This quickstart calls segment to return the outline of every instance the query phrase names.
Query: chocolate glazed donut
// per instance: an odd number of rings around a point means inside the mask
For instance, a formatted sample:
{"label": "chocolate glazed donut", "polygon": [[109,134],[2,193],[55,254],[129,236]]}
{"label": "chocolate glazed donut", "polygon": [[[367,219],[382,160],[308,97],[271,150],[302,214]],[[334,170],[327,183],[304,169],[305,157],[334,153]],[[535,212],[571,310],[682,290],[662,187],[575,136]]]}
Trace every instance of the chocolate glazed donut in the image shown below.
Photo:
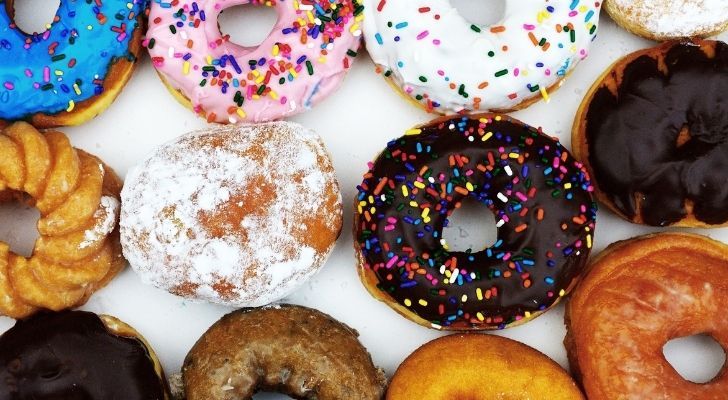
{"label": "chocolate glazed donut", "polygon": [[136,400],[169,400],[167,384],[159,362],[142,337],[129,326],[114,318],[81,311],[66,311],[58,313],[44,313],[17,322],[15,326],[0,337],[0,400],[104,400],[113,399]]}
{"label": "chocolate glazed donut", "polygon": [[[360,277],[373,296],[385,302],[406,317],[424,326],[451,330],[504,328],[527,321],[556,304],[575,284],[590,252],[596,212],[589,175],[560,143],[535,129],[507,116],[484,115],[472,117],[453,117],[436,120],[390,142],[365,175],[356,200],[355,235]],[[441,236],[448,217],[468,196],[487,207],[494,213],[498,229],[496,242],[482,251],[450,252]]]}
{"label": "chocolate glazed donut", "polygon": [[693,42],[672,42],[631,54],[620,60],[597,81],[584,101],[576,118],[573,134],[574,154],[586,162],[594,178],[599,199],[624,218],[636,223],[658,226],[714,227],[728,224],[728,45],[722,42],[697,40]]}

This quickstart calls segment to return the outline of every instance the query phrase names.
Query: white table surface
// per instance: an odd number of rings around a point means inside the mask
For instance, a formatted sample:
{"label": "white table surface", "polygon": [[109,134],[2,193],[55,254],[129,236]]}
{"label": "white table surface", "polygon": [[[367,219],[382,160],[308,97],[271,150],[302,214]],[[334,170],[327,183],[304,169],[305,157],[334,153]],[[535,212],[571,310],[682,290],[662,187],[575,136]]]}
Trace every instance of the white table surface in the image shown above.
{"label": "white table surface", "polygon": [[[391,376],[401,361],[420,345],[445,333],[425,328],[410,322],[370,296],[358,279],[352,241],[352,202],[368,161],[384,148],[388,140],[400,136],[408,128],[436,117],[414,107],[400,97],[374,71],[374,65],[363,50],[341,88],[316,108],[291,119],[315,130],[322,136],[332,156],[342,190],[344,205],[344,228],[336,247],[322,270],[296,292],[282,301],[316,308],[355,328],[377,364]],[[145,54],[130,82],[112,106],[97,118],[81,126],[64,128],[74,145],[99,156],[122,176],[156,146],[188,131],[204,127],[206,122],[178,104],[163,87]],[[109,286],[95,294],[82,309],[117,316],[139,330],[153,345],[168,374],[178,372],[186,353],[204,331],[230,308],[209,304],[196,304],[143,284],[131,269],[126,269]],[[607,66],[619,57],[652,44],[615,26],[603,12],[599,34],[591,49],[591,56],[579,65],[560,90],[553,94],[549,103],[541,102],[512,115],[559,138],[569,148],[573,116],[586,90]],[[520,341],[538,349],[568,368],[564,346],[563,306],[559,306],[524,326],[491,333]],[[677,368],[689,377],[708,379],[720,368],[725,358],[719,347],[705,338],[691,338],[669,344],[667,354]],[[223,22],[224,31],[251,43],[251,31],[262,36],[275,19],[270,12],[246,6],[229,10]],[[455,216],[455,224],[444,233],[450,242],[467,243],[475,238],[486,240],[495,236],[488,209],[471,209]],[[11,242],[15,249],[32,248],[33,212],[19,212],[18,206],[4,205],[0,210],[0,239]],[[598,215],[593,255],[615,241],[663,229],[638,226],[621,220],[603,208]],[[708,230],[690,230],[728,243],[728,228]],[[47,6],[47,1],[17,1],[20,10],[33,4]],[[0,316],[0,333],[12,326],[13,320]],[[280,395],[257,395],[256,399],[286,398]],[[457,2],[471,9],[479,6],[463,0]],[[486,230],[471,222],[473,218],[484,222]],[[718,37],[728,41],[728,33]]]}

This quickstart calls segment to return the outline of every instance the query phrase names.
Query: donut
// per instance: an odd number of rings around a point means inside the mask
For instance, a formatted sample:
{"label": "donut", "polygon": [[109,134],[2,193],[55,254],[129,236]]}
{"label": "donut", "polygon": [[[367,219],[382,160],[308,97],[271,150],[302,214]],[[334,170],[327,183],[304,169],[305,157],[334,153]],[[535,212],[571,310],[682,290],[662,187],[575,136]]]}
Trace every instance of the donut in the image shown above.
{"label": "donut", "polygon": [[604,6],[607,12],[617,24],[634,34],[651,40],[660,41],[683,38],[712,36],[728,29],[728,4],[723,0],[604,0]]}
{"label": "donut", "polygon": [[115,399],[136,400],[170,400],[168,386],[160,363],[151,347],[136,330],[114,317],[79,311],[67,311],[56,313],[42,313],[25,320],[19,321],[0,337],[0,400],[25,399]]}
{"label": "donut", "polygon": [[[183,0],[174,2],[152,1],[149,19],[150,27],[144,43],[163,82],[176,99],[209,122],[228,123],[269,121],[281,119],[304,111],[319,103],[337,89],[351,66],[359,48],[361,37],[362,6],[359,0]],[[242,4],[253,4],[274,7],[278,16],[278,21],[266,39],[258,47],[244,47],[231,42],[229,35],[221,35],[217,21],[220,13],[225,9]]]}
{"label": "donut", "polygon": [[144,24],[144,0],[116,0],[90,1],[60,0],[59,10],[45,32],[29,34],[21,30],[14,22],[14,0],[0,0],[0,59],[13,61],[0,63],[0,126],[12,121],[25,120],[40,128],[46,128],[82,124],[104,111],[114,100],[130,78],[140,55]]}
{"label": "donut", "polygon": [[596,35],[601,1],[587,0],[507,0],[504,19],[490,27],[472,24],[453,7],[450,1],[415,0],[409,1],[365,0],[364,34],[368,52],[376,65],[376,69],[397,89],[427,111],[443,114],[476,111],[506,112],[524,108],[542,98],[549,100],[549,94],[560,86],[565,76],[582,60],[587,57],[590,44]]}
{"label": "donut", "polygon": [[697,235],[681,233],[662,233],[639,237],[615,243],[609,246],[590,263],[588,270],[566,307],[567,334],[565,339],[570,365],[590,400],[613,399],[724,399],[728,388],[728,375],[722,373],[708,383],[701,384],[690,382],[680,376],[663,356],[663,346],[671,339],[705,333],[715,339],[724,349],[728,349],[728,320],[724,317],[728,302],[728,245]]}
{"label": "donut", "polygon": [[187,400],[218,400],[249,399],[258,391],[277,392],[301,399],[336,400],[381,400],[386,382],[383,372],[375,367],[368,352],[357,339],[358,332],[326,314],[306,307],[284,304],[265,308],[238,310],[224,316],[205,332],[185,357],[182,372]]}
{"label": "donut", "polygon": [[220,125],[182,136],[160,147],[128,173],[122,194],[121,231],[123,251],[130,264],[145,282],[191,300],[203,300],[233,306],[260,306],[282,298],[297,288],[323,265],[340,233],[342,222],[341,196],[332,163],[321,139],[314,132],[294,123],[273,122],[254,125]]}
{"label": "donut", "polygon": [[576,116],[572,135],[575,156],[584,161],[594,180],[598,199],[620,217],[635,223],[657,226],[716,227],[728,224],[728,126],[728,45],[722,42],[697,40],[693,42],[668,42],[653,48],[637,51],[619,60],[594,83],[582,103]]}
{"label": "donut", "polygon": [[[540,131],[508,116],[487,115],[444,117],[410,130],[403,136],[389,142],[364,176],[355,200],[354,233],[360,278],[371,294],[411,320],[424,326],[446,330],[500,329],[526,322],[555,305],[576,283],[592,246],[596,211],[589,175],[561,144]],[[491,210],[497,223],[497,240],[491,247],[460,252],[450,251],[441,234],[450,216],[469,197]]]}
{"label": "donut", "polygon": [[564,400],[585,400],[576,384],[564,369],[555,362],[537,350],[521,343],[504,337],[482,334],[456,334],[438,338],[423,345],[409,355],[396,371],[387,389],[386,400],[406,400],[417,399],[440,400],[463,399],[541,399]]}
{"label": "donut", "polygon": [[21,201],[37,208],[40,213],[37,228],[39,233],[31,257],[27,258],[13,252],[7,243],[0,242],[0,314],[16,318],[26,317],[41,309],[60,310],[80,306],[97,290],[103,287],[124,268],[125,262],[122,257],[118,231],[119,197],[122,183],[113,170],[96,157],[72,147],[66,135],[56,131],[41,133],[25,122],[17,122],[0,131],[0,201]]}

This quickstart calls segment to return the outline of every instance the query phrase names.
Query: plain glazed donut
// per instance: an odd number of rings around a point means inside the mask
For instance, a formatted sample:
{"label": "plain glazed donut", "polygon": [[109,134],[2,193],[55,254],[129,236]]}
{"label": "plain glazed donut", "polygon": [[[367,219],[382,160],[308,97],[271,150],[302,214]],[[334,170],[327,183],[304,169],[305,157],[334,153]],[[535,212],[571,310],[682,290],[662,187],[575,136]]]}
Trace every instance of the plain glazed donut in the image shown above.
{"label": "plain glazed donut", "polygon": [[94,1],[60,0],[60,6],[54,19],[45,32],[29,34],[18,28],[14,21],[14,0],[0,0],[0,89],[0,125],[10,121],[26,120],[39,128],[78,125],[98,115],[112,103],[129,79],[136,65],[141,49],[141,40],[144,28],[144,0],[112,0]]}
{"label": "plain glazed donut", "polygon": [[[357,53],[361,36],[360,26],[362,7],[359,0],[186,0],[170,2],[155,0],[151,4],[147,37],[145,44],[164,83],[177,99],[209,122],[234,123],[243,121],[254,122],[277,120],[305,111],[329,96],[341,83]],[[254,4],[274,7],[278,15],[278,21],[269,36],[256,48],[248,48],[231,43],[228,35],[221,35],[217,22],[218,16],[224,9],[242,4]]]}
{"label": "plain glazed donut", "polygon": [[273,122],[254,125],[219,125],[182,136],[160,147],[128,173],[122,194],[121,229],[123,251],[130,264],[145,282],[192,300],[203,300],[234,306],[257,306],[267,304],[288,295],[323,266],[341,230],[342,218],[341,196],[331,160],[319,136],[298,124],[283,122]]}
{"label": "plain glazed donut", "polygon": [[585,400],[576,384],[564,369],[548,357],[536,350],[519,342],[503,337],[481,334],[458,334],[439,338],[427,343],[408,356],[395,373],[388,387],[386,395],[386,400],[411,400],[415,399],[442,400],[465,399],[469,400],[518,399]]}
{"label": "plain glazed donut", "polygon": [[724,0],[604,0],[604,6],[609,15],[621,26],[631,32],[642,37],[658,41],[696,37],[707,37],[720,33],[728,28],[728,3]]}
{"label": "plain glazed donut", "polygon": [[584,162],[595,182],[597,198],[620,216],[632,222],[657,226],[717,227],[728,224],[728,78],[728,45],[722,42],[697,40],[693,42],[669,42],[653,48],[638,51],[619,60],[591,87],[576,116],[572,136],[574,155]]}
{"label": "plain glazed donut", "polygon": [[0,242],[0,314],[16,318],[24,318],[42,309],[60,310],[83,305],[93,293],[103,287],[127,265],[121,254],[118,224],[119,216],[119,195],[122,183],[113,170],[96,157],[72,147],[66,135],[56,131],[41,133],[25,122],[17,122],[0,131],[0,201],[19,200],[37,208],[40,214],[37,226],[39,234],[30,257],[26,258],[11,251],[8,244]]}
{"label": "plain glazed donut", "polygon": [[151,347],[136,330],[114,317],[78,311],[67,311],[59,313],[42,313],[25,320],[16,322],[15,326],[0,336],[0,400],[88,399],[161,400],[170,399],[168,386],[160,362]]}
{"label": "plain glazed donut", "polygon": [[[355,208],[355,241],[360,277],[370,293],[406,317],[422,325],[439,329],[500,329],[526,322],[555,305],[576,283],[591,249],[595,223],[596,206],[591,195],[592,188],[588,174],[560,143],[533,128],[507,116],[483,115],[482,116],[442,118],[409,131],[402,137],[391,141],[370,167],[358,189]],[[498,237],[493,245],[480,251],[451,252],[441,235],[450,216],[467,197],[489,208],[497,221]]]}
{"label": "plain glazed donut", "polygon": [[567,334],[565,342],[572,371],[576,374],[590,400],[639,399],[662,400],[682,399],[705,400],[724,400],[728,391],[728,375],[725,368],[716,378],[705,384],[692,383],[682,378],[662,355],[663,345],[672,339],[704,333],[713,337],[724,349],[728,349],[728,319],[724,316],[728,305],[728,246],[703,236],[678,233],[664,233],[640,237],[612,244],[591,262],[587,272],[566,307]]}
{"label": "plain glazed donut", "polygon": [[549,99],[549,93],[559,87],[564,77],[587,55],[591,41],[595,38],[600,9],[600,1],[588,0],[507,0],[504,18],[497,24],[487,27],[471,24],[446,0],[365,0],[364,32],[368,51],[380,72],[398,89],[428,111],[444,114],[477,110],[483,111],[504,112],[523,108],[543,97]]}
{"label": "plain glazed donut", "polygon": [[212,326],[197,342],[186,356],[182,370],[187,400],[225,400],[250,399],[258,390],[284,393],[298,399],[337,400],[381,400],[386,382],[383,372],[375,367],[369,354],[358,340],[356,331],[317,310],[295,305],[280,305],[257,309],[239,310],[226,315]]}

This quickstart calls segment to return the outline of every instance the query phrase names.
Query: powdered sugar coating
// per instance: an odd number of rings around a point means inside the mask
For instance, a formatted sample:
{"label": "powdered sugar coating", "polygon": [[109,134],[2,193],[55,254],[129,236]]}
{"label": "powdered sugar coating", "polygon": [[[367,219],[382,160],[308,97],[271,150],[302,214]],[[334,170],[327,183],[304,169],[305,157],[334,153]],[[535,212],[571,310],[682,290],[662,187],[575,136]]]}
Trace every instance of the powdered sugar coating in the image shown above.
{"label": "powdered sugar coating", "polygon": [[91,228],[84,232],[84,241],[79,244],[79,249],[83,249],[92,245],[111,233],[115,229],[117,218],[119,214],[120,203],[116,198],[109,196],[102,196],[100,202],[99,206],[94,215],[94,219],[97,223]]}
{"label": "powdered sugar coating", "polygon": [[608,0],[613,4],[608,4],[607,8],[610,12],[617,11],[631,23],[639,26],[658,37],[663,39],[695,36],[713,32],[728,24],[728,1],[722,0]]}
{"label": "powdered sugar coating", "polygon": [[185,297],[236,306],[261,306],[286,296],[322,266],[340,232],[342,217],[341,199],[334,171],[322,141],[315,133],[294,123],[275,122],[267,124],[217,127],[190,133],[160,147],[148,158],[129,172],[122,194],[121,231],[124,255],[145,282]]}

